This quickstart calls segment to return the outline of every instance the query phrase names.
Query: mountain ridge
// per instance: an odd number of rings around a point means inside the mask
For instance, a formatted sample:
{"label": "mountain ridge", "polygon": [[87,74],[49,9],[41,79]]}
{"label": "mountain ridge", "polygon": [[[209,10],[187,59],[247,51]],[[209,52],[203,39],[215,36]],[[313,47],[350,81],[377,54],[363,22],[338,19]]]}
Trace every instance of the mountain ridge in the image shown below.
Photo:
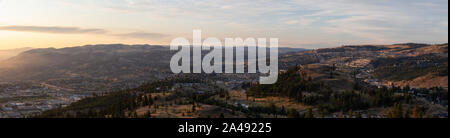
{"label": "mountain ridge", "polygon": [[[171,56],[177,51],[170,51],[168,46],[152,45],[98,44],[100,45],[88,45],[75,47],[59,48],[50,48],[34,49],[23,52],[16,56],[0,62],[3,66],[0,67],[0,79],[5,80],[45,80],[59,78],[69,78],[73,76],[82,76],[90,78],[102,78],[131,80],[144,77],[164,78],[170,74],[169,63]],[[391,58],[391,60],[407,57],[413,57],[430,54],[432,58],[448,57],[448,43],[444,44],[431,45],[427,44],[405,43],[406,44],[383,45],[346,45],[334,48],[326,48],[310,50],[280,47],[280,69],[285,69],[297,65],[318,64],[317,63],[332,65],[333,64],[361,64],[365,66],[373,66],[374,61],[386,58]],[[448,61],[440,60],[448,65]],[[152,73],[159,77],[148,75]],[[417,78],[413,79],[404,81],[411,81]],[[395,73],[390,76],[395,76]],[[427,75],[430,73],[423,73]]]}

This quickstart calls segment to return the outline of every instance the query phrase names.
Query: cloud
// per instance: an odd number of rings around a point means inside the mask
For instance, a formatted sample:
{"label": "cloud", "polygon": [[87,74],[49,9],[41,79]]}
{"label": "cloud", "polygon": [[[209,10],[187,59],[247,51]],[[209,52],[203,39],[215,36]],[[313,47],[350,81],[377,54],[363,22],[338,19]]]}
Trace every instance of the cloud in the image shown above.
{"label": "cloud", "polygon": [[[298,0],[287,0],[283,1],[275,0],[256,0],[252,1],[232,0],[169,0],[165,1],[149,0],[125,0],[120,9],[121,10],[128,8],[131,11],[147,11],[151,14],[156,14],[165,17],[190,18],[202,18],[206,20],[232,20],[235,22],[245,22],[249,20],[248,24],[259,23],[254,20],[263,20],[272,21],[281,19],[281,23],[292,25],[310,25],[316,22],[327,22],[331,20],[341,20],[343,25],[349,19],[362,18],[366,18],[362,20],[353,20],[354,24],[361,25],[361,27],[373,27],[378,28],[385,23],[398,26],[392,26],[391,28],[399,27],[406,29],[411,29],[406,27],[417,28],[421,24],[411,22],[418,22],[425,17],[428,18],[440,18],[435,16],[429,17],[425,15],[447,15],[441,11],[448,11],[448,7],[439,5],[448,5],[448,0],[431,0],[426,2],[414,0],[398,0],[394,1],[386,0],[377,1],[369,0]],[[322,28],[327,28],[334,27],[334,24],[323,24]],[[371,24],[372,20],[382,24]],[[377,19],[385,19],[382,23]],[[381,27],[387,28],[385,25]]]}
{"label": "cloud", "polygon": [[448,20],[446,21],[442,21],[438,24],[443,27],[448,28]]}
{"label": "cloud", "polygon": [[59,27],[51,26],[53,27],[45,26],[0,26],[0,30],[10,31],[25,32],[29,32],[46,33],[65,34],[103,34],[107,32],[106,30],[102,29],[83,29],[76,27]]}
{"label": "cloud", "polygon": [[284,10],[293,10],[294,7],[289,5],[282,1],[276,0],[259,0],[253,1],[231,0],[167,0],[163,1],[155,0],[117,0],[122,2],[119,4],[112,4],[108,5],[102,4],[103,8],[111,9],[120,12],[146,12],[155,16],[167,18],[179,18],[202,19],[212,19],[216,20],[225,19],[235,19],[239,16],[240,17],[249,17],[264,16],[268,13],[277,13]]}
{"label": "cloud", "polygon": [[[235,35],[255,37],[257,36],[278,37],[286,43],[292,44],[304,42],[320,42],[324,41],[338,43],[371,43],[412,42],[430,42],[437,43],[448,40],[448,0],[357,0],[255,0],[249,1],[233,0],[114,0],[80,0],[76,1],[63,1],[66,3],[75,5],[77,11],[85,11],[106,12],[98,15],[109,15],[119,18],[128,17],[117,24],[120,29],[135,25],[144,26],[140,23],[154,22],[155,25],[144,28],[139,28],[143,31],[120,34],[114,33],[107,33],[103,35],[125,38],[137,38],[141,39],[156,38],[164,38],[168,36],[164,34],[144,32],[157,27],[168,27],[167,32],[160,32],[165,33],[175,32],[184,34],[191,29],[200,29],[213,35]],[[81,30],[90,30],[76,28],[74,32],[86,32]],[[337,46],[331,43],[330,46]]]}
{"label": "cloud", "polygon": [[443,34],[432,30],[436,23],[441,23],[440,27],[446,26],[446,22],[440,22],[443,20],[448,21],[448,7],[443,5],[448,5],[448,0],[430,0],[425,3],[415,3],[416,0],[398,0],[394,1],[382,0],[378,1],[368,0],[335,0],[331,1],[327,0],[317,0],[313,1],[307,0],[293,0],[296,5],[301,8],[305,7],[313,12],[302,15],[304,17],[313,17],[319,19],[321,24],[315,26],[323,31],[324,36],[337,36],[336,39],[342,38],[341,41],[352,42],[362,42],[359,40],[364,40],[369,43],[388,43],[400,41],[411,41],[412,38],[416,41],[424,41],[431,40],[429,36],[438,36],[440,39]]}
{"label": "cloud", "polygon": [[285,24],[292,25],[308,26],[313,24],[313,23],[317,21],[316,19],[310,18],[301,17],[301,18],[297,20],[293,19],[295,20],[290,20],[284,21]]}
{"label": "cloud", "polygon": [[133,32],[131,33],[115,34],[114,36],[126,38],[143,39],[147,39],[164,38],[170,36],[170,35],[158,33],[139,32]]}
{"label": "cloud", "polygon": [[170,35],[159,33],[152,33],[141,31],[128,33],[124,33],[118,34],[108,33],[109,31],[102,29],[82,29],[78,27],[57,27],[37,26],[0,26],[0,31],[2,30],[7,31],[28,32],[42,33],[63,34],[95,34],[109,36],[119,37],[123,38],[144,39],[155,39],[164,38],[170,36]]}

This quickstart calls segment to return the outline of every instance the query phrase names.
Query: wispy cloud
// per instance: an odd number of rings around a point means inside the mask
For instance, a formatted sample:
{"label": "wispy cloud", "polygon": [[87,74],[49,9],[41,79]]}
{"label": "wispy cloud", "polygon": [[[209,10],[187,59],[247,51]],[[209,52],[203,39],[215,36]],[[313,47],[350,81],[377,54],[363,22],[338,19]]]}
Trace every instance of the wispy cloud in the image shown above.
{"label": "wispy cloud", "polygon": [[151,33],[143,31],[134,32],[128,33],[122,33],[118,34],[108,33],[111,32],[104,29],[83,29],[76,27],[57,27],[35,26],[0,26],[0,30],[8,31],[27,32],[44,33],[65,34],[93,34],[106,35],[119,37],[126,38],[142,39],[157,38],[162,38],[170,36],[170,35],[159,33]]}
{"label": "wispy cloud", "polygon": [[290,25],[294,25],[307,26],[312,25],[315,21],[316,23],[317,19],[311,18],[302,17],[298,19],[292,19],[284,21],[284,23]]}
{"label": "wispy cloud", "polygon": [[[123,0],[122,4],[113,6],[120,11],[139,12],[147,12],[152,15],[179,20],[189,18],[187,19],[197,20],[201,22],[212,21],[236,22],[251,27],[259,28],[261,32],[270,32],[266,29],[273,31],[276,27],[283,29],[290,26],[297,27],[299,35],[309,32],[300,29],[309,29],[315,31],[322,37],[329,37],[344,35],[348,35],[353,37],[353,39],[340,40],[351,43],[357,40],[365,40],[366,42],[383,43],[388,43],[396,41],[408,41],[407,35],[423,36],[421,40],[426,40],[430,36],[434,36],[445,35],[445,32],[438,32],[426,28],[434,28],[438,23],[440,27],[444,26],[448,26],[448,6],[443,6],[448,4],[448,0],[431,0],[427,1],[413,0],[382,0],[378,1],[368,0],[289,0],[282,1],[276,0],[256,0],[252,1],[232,0],[168,0],[164,1],[150,0]],[[337,37],[336,39],[345,39]]]}
{"label": "wispy cloud", "polygon": [[103,34],[107,32],[106,30],[102,29],[83,29],[76,27],[58,27],[52,26],[54,27],[44,26],[0,26],[0,30],[10,31],[27,32],[47,33],[66,34]]}
{"label": "wispy cloud", "polygon": [[[380,43],[418,42],[427,43],[440,43],[448,41],[448,0],[318,0],[254,0],[250,1],[234,0],[95,0],[48,0],[44,2],[29,1],[31,6],[11,9],[7,12],[15,11],[20,12],[31,7],[47,7],[51,9],[58,6],[47,6],[56,2],[68,4],[60,7],[68,7],[63,9],[53,9],[57,11],[63,10],[62,14],[72,14],[81,24],[93,26],[101,26],[108,31],[101,29],[61,28],[8,28],[8,30],[53,33],[69,32],[74,33],[95,33],[124,38],[138,38],[142,39],[157,38],[164,40],[170,39],[170,36],[191,36],[191,29],[202,29],[207,36],[221,37],[225,36],[236,37],[246,36],[251,37],[280,37],[280,43],[291,44],[288,46],[300,46],[304,44],[324,47],[327,43],[331,47],[341,44]],[[22,21],[28,14],[23,14],[21,18],[10,17],[3,19],[10,24],[30,24]],[[15,4],[19,7],[25,4],[12,0],[3,0],[4,3],[9,1],[11,5],[4,5],[7,7]],[[53,16],[53,20],[63,20],[64,15]],[[127,30],[132,33],[123,33],[115,32],[114,29]],[[38,15],[50,15],[44,10],[33,10],[42,13]],[[93,13],[86,17],[85,13]],[[61,21],[63,25],[68,22]],[[159,32],[151,32],[155,29]],[[41,24],[48,21],[41,21]]]}
{"label": "wispy cloud", "polygon": [[160,33],[156,33],[140,32],[132,32],[132,33],[116,34],[114,36],[126,38],[143,39],[149,39],[162,38],[170,36],[170,35]]}

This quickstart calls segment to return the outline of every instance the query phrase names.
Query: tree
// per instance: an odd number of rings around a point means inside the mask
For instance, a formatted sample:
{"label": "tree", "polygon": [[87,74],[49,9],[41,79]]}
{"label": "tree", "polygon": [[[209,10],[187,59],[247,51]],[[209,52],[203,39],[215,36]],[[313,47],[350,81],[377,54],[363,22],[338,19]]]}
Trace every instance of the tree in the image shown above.
{"label": "tree", "polygon": [[270,103],[270,107],[269,105],[271,113],[275,116],[276,119],[277,117],[277,108],[275,104],[276,103]]}
{"label": "tree", "polygon": [[411,118],[411,115],[410,117],[411,112],[409,108],[407,108],[405,112],[404,118]]}
{"label": "tree", "polygon": [[320,118],[325,118],[325,116],[323,112],[320,113]]}
{"label": "tree", "polygon": [[397,103],[397,117],[399,118],[403,118],[403,116],[404,118],[403,107],[401,103]]}
{"label": "tree", "polygon": [[334,77],[334,71],[336,70],[336,66],[335,62],[332,66],[331,68],[330,66],[330,78],[333,79]]}
{"label": "tree", "polygon": [[144,118],[151,118],[152,116],[151,117],[151,113],[152,112],[148,111],[144,114]]}
{"label": "tree", "polygon": [[152,96],[150,94],[150,97],[148,99],[149,105],[153,105],[154,103]]}
{"label": "tree", "polygon": [[348,118],[353,118],[353,110],[351,108],[348,112]]}
{"label": "tree", "polygon": [[359,119],[362,118],[361,112],[356,112],[356,117],[354,117]]}
{"label": "tree", "polygon": [[424,116],[422,117],[425,118],[431,118],[431,116],[429,112],[426,112]]}
{"label": "tree", "polygon": [[294,109],[289,109],[287,114],[289,115],[286,117],[291,118],[300,118],[300,114]]}
{"label": "tree", "polygon": [[195,112],[196,111],[196,107],[194,102],[194,105],[192,107],[192,112]]}
{"label": "tree", "polygon": [[314,118],[314,117],[313,113],[312,108],[308,108],[306,113],[304,117],[305,118]]}
{"label": "tree", "polygon": [[397,103],[394,104],[394,105],[387,115],[388,118],[403,118],[403,116],[402,105]]}
{"label": "tree", "polygon": [[136,110],[133,114],[133,118],[138,118],[138,117]]}
{"label": "tree", "polygon": [[421,108],[417,105],[416,104],[414,110],[413,114],[414,118],[423,118],[423,113]]}
{"label": "tree", "polygon": [[91,108],[90,110],[89,108],[87,117],[92,118],[96,117],[96,113],[94,113],[94,112]]}
{"label": "tree", "polygon": [[147,96],[148,95],[144,95],[143,99],[144,103],[143,101],[143,106],[148,106],[149,104],[149,100]]}

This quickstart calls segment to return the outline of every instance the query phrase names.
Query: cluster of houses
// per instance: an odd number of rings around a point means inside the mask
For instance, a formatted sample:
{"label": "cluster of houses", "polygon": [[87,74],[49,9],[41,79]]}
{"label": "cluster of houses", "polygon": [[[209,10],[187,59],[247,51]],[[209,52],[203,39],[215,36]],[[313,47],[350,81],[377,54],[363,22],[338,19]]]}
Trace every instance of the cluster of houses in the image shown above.
{"label": "cluster of houses", "polygon": [[71,103],[81,100],[81,99],[86,96],[78,95],[70,95],[72,96],[64,95],[65,96],[61,95],[63,97],[51,97],[48,99],[38,99],[35,101],[32,100],[28,101],[12,101],[5,103],[1,103],[0,106],[0,117],[3,118],[11,118],[24,117],[35,114],[40,113],[44,111],[60,107],[65,107]]}
{"label": "cluster of houses", "polygon": [[78,94],[70,92],[66,92],[59,90],[32,84],[28,85],[18,84],[19,85],[9,84],[5,84],[0,91],[0,99],[5,99],[2,101],[0,101],[0,118],[13,118],[24,117],[28,116],[59,107],[64,107],[71,103],[78,101],[92,94]]}
{"label": "cluster of houses", "polygon": [[38,113],[61,106],[67,106],[68,103],[64,101],[60,100],[47,100],[49,101],[31,102],[12,102],[4,103],[0,105],[1,111],[0,113],[2,118],[14,118],[23,117],[28,115],[32,115]]}

